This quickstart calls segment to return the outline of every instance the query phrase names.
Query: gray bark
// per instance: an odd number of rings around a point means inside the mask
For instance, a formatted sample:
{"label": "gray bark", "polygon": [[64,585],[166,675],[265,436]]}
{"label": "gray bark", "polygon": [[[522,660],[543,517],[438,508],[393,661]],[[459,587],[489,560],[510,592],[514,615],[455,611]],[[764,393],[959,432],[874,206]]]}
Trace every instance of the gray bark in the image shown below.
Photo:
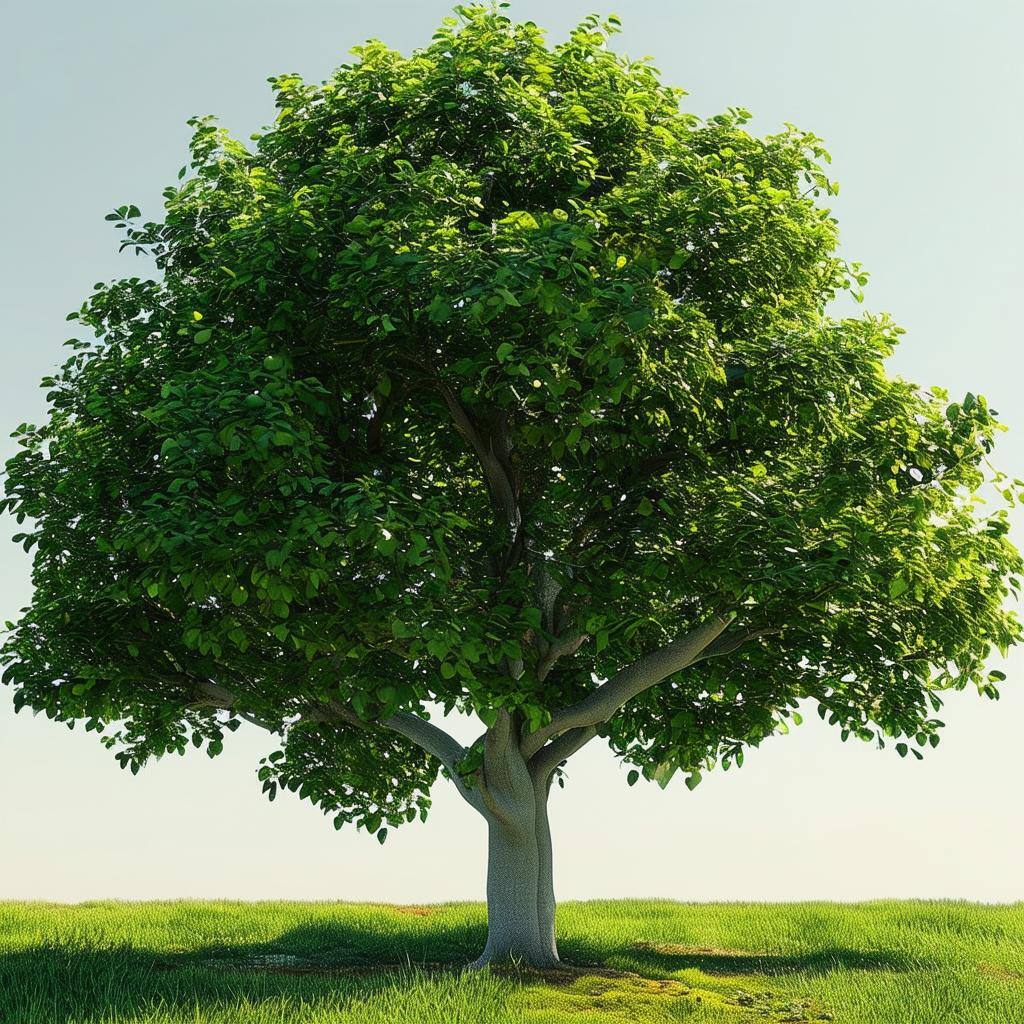
{"label": "gray bark", "polygon": [[[554,945],[553,890],[541,897],[541,860],[535,821],[532,815],[514,826],[495,820],[489,822],[487,889],[488,934],[485,948],[475,965],[479,967],[491,964],[514,963],[543,968],[557,964],[557,954]],[[548,856],[548,871],[542,876],[550,881],[550,856]]]}
{"label": "gray bark", "polygon": [[553,964],[559,961],[555,929],[555,910],[556,906],[554,893],[552,845],[548,817],[548,797],[550,789],[550,776],[546,782],[538,780],[536,784],[536,834],[538,854],[538,898],[537,913],[540,943]]}
{"label": "gray bark", "polygon": [[663,647],[648,654],[622,669],[575,704],[556,712],[549,723],[524,738],[523,754],[529,758],[541,750],[546,742],[571,730],[598,726],[608,720],[634,697],[696,661],[728,626],[736,616],[731,612],[728,616],[716,615]]}
{"label": "gray bark", "polygon": [[547,803],[551,772],[532,773],[522,756],[509,720],[502,720],[488,733],[482,782],[488,828],[488,858],[487,887],[488,936],[485,949],[474,966],[511,962],[539,968],[551,967],[558,962],[554,923],[555,902],[553,886],[551,836],[548,824]]}

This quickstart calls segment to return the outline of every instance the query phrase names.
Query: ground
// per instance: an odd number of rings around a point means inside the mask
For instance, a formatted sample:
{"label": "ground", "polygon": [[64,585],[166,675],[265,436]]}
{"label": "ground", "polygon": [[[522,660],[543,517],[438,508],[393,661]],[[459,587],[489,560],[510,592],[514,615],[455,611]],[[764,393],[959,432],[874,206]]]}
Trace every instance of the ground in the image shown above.
{"label": "ground", "polygon": [[637,1024],[832,1021],[849,1024],[1024,1024],[1024,904],[989,906],[956,902],[880,902],[857,904],[691,904],[634,900],[563,904],[557,920],[565,969],[545,977],[512,971],[464,973],[458,967],[478,954],[485,936],[484,909],[475,903],[416,907],[393,905],[205,902],[47,904],[0,902],[0,1020],[5,1024],[378,1024],[541,1024],[570,1020],[591,1024]]}

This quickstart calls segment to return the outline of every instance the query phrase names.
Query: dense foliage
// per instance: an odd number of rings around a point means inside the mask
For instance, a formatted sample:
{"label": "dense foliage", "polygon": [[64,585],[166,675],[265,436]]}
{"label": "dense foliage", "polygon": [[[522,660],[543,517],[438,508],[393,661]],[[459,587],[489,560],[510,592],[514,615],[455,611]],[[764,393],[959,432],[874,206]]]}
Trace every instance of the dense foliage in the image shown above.
{"label": "dense foliage", "polygon": [[439,762],[381,721],[432,703],[477,713],[486,725],[504,710],[529,734],[619,670],[714,614],[733,622],[703,660],[642,692],[599,728],[615,752],[651,779],[738,761],[809,698],[843,734],[918,750],[936,742],[942,689],[971,686],[996,695],[985,657],[1019,637],[1006,600],[1020,566],[1003,507],[1018,486],[985,467],[998,422],[981,396],[958,399],[888,376],[883,366],[901,331],[884,315],[834,319],[825,307],[864,277],[839,257],[820,140],[793,128],[757,139],[741,109],[704,120],[680,111],[681,91],[664,86],[649,63],[624,60],[605,45],[616,24],[591,18],[552,48],[537,28],[475,5],[446,21],[429,47],[406,57],[371,41],[322,85],[276,77],[277,120],[244,146],[207,118],[195,119],[190,161],[157,223],[129,205],[112,214],[130,247],[154,255],[161,277],[100,284],[75,316],[96,338],[78,341],[49,388],[48,422],[19,428],[20,451],[8,465],[6,506],[28,523],[19,539],[34,552],[35,597],[2,649],[16,703],[101,732],[133,771],[148,757],[204,745],[212,756],[242,716],[281,732],[282,745],[260,768],[266,790],[284,785],[373,831],[425,812]]}

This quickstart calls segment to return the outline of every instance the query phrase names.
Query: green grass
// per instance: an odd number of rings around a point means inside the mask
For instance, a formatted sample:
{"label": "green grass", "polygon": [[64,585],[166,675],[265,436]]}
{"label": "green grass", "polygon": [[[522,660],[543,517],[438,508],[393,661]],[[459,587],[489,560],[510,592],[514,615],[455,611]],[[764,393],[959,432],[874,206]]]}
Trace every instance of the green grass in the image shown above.
{"label": "green grass", "polygon": [[564,904],[557,915],[563,958],[574,967],[553,979],[510,973],[464,973],[458,967],[480,952],[485,931],[483,907],[472,903],[415,908],[384,905],[204,902],[48,904],[0,902],[0,1023],[5,1024],[296,1024],[534,1024],[575,1019],[589,1024],[639,1024],[829,1020],[851,1024],[1024,1024],[1024,904],[994,907],[955,902],[881,902],[860,904],[702,905],[632,900]]}

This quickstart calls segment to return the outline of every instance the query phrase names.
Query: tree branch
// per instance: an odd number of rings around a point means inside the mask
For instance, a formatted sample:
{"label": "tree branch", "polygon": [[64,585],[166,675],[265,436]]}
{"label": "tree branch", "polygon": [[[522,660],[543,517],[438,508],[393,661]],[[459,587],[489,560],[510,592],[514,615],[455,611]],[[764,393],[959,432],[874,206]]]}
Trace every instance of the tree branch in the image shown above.
{"label": "tree branch", "polygon": [[485,814],[485,808],[480,791],[467,785],[458,772],[457,764],[467,753],[466,749],[448,733],[419,716],[409,712],[398,712],[383,720],[380,724],[402,735],[441,762],[463,799],[481,813]]}
{"label": "tree branch", "polygon": [[556,712],[549,723],[524,738],[522,749],[523,756],[529,760],[550,739],[571,729],[600,725],[634,697],[691,664],[727,627],[735,616],[715,616],[663,647],[642,657],[619,671],[607,681],[575,704]]}
{"label": "tree branch", "polygon": [[[547,776],[597,735],[596,726],[570,729],[546,744],[530,759],[530,766],[536,777],[541,778]],[[710,658],[729,655],[754,638],[779,632],[779,627],[761,627],[738,630],[728,630],[722,633],[697,656],[689,664],[695,664]]]}
{"label": "tree branch", "polygon": [[279,731],[278,727],[257,717],[250,712],[240,710],[236,707],[238,698],[233,692],[209,680],[195,680],[190,678],[186,681],[210,699],[198,706],[206,706],[222,710],[229,710],[239,717],[267,731],[275,734]]}
{"label": "tree branch", "polygon": [[731,630],[723,633],[694,659],[694,663],[716,657],[724,656],[732,653],[748,642],[759,637],[780,632],[779,627],[763,627],[738,630]]}
{"label": "tree branch", "polygon": [[547,781],[556,767],[575,753],[597,735],[597,728],[593,725],[570,730],[545,745],[529,760],[529,766],[535,778]]}
{"label": "tree branch", "polygon": [[[557,660],[564,656],[571,656],[587,640],[587,634],[583,633],[566,637],[558,637],[552,642],[543,646],[543,652],[538,660],[535,671],[538,681],[544,681],[550,672]],[[544,642],[540,641],[537,646]]]}
{"label": "tree branch", "polygon": [[493,438],[485,438],[475,420],[459,400],[449,385],[439,380],[438,389],[448,408],[457,431],[472,447],[483,470],[485,479],[495,505],[505,517],[515,543],[519,538],[521,519],[514,476],[507,464],[508,458],[503,439],[499,437],[497,449]]}
{"label": "tree branch", "polygon": [[[466,749],[449,734],[427,720],[409,712],[398,712],[376,723],[398,733],[438,760],[448,772],[460,795],[483,815],[485,809],[480,793],[465,784],[455,767],[466,754]],[[210,699],[210,706],[232,711],[239,716],[272,732],[278,732],[276,728],[237,708],[239,697],[232,691],[209,680],[193,680],[193,686]],[[322,705],[298,712],[302,720],[317,722],[339,722],[362,729],[368,729],[373,724],[363,720],[350,708],[336,700],[332,699]]]}
{"label": "tree branch", "polygon": [[506,709],[499,709],[494,723],[487,731],[484,738],[484,754],[481,786],[482,796],[491,815],[514,827],[517,821],[521,821],[525,806],[534,804],[535,793],[531,775],[519,749],[520,724],[518,715],[510,714]]}

